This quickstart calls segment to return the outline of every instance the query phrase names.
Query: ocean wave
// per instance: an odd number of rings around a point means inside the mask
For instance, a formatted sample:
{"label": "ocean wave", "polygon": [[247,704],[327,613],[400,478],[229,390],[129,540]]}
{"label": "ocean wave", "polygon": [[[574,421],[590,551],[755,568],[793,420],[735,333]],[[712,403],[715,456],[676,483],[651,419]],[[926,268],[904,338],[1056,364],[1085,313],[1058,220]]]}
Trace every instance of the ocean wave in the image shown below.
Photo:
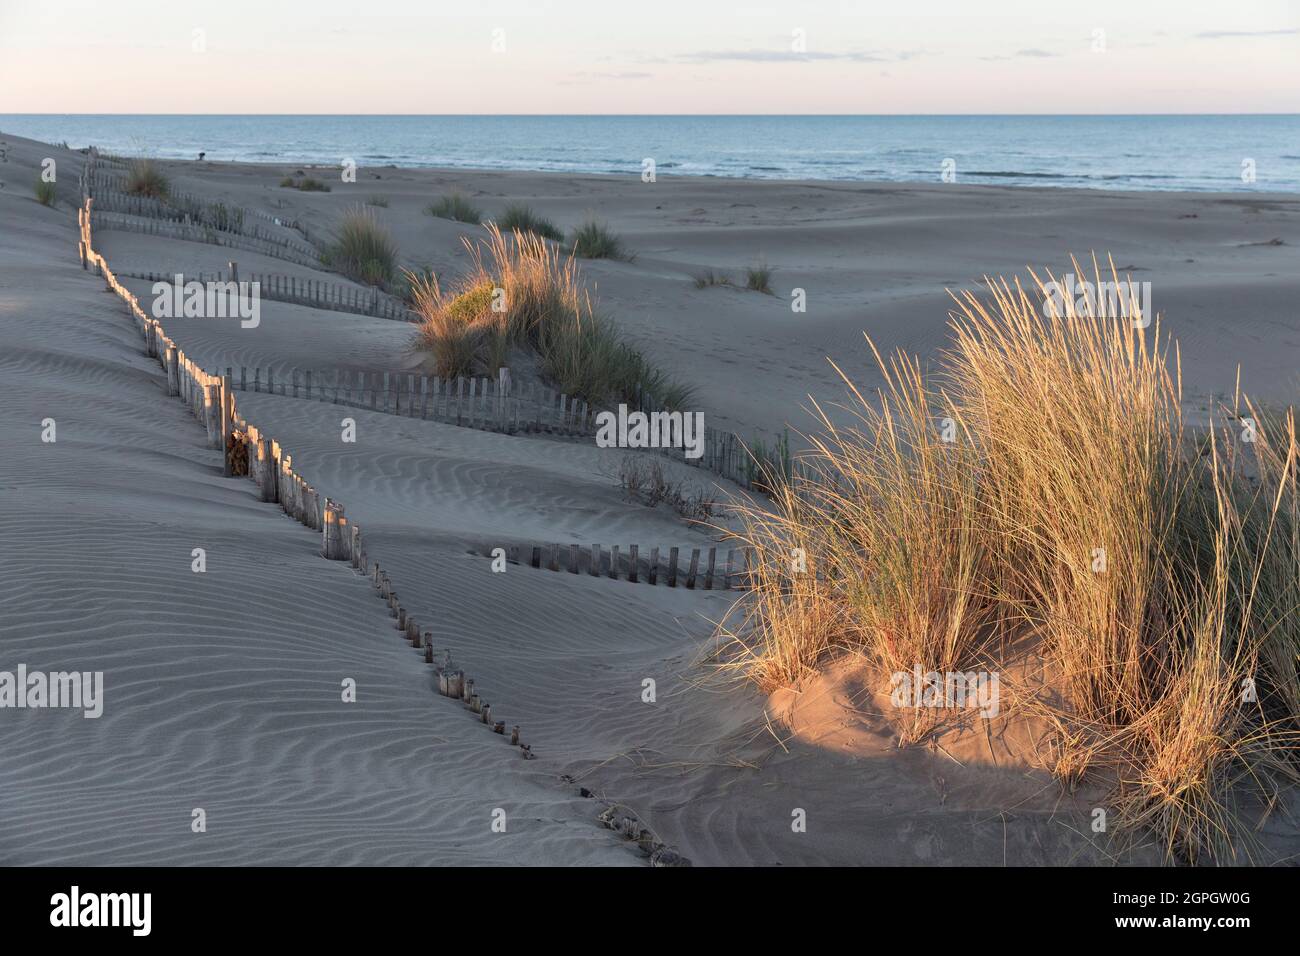
{"label": "ocean wave", "polygon": [[964,171],[961,175],[970,176],[982,176],[994,178],[1039,179],[1049,179],[1058,180],[1069,179],[1078,177],[1065,174],[1040,172],[1000,171]]}

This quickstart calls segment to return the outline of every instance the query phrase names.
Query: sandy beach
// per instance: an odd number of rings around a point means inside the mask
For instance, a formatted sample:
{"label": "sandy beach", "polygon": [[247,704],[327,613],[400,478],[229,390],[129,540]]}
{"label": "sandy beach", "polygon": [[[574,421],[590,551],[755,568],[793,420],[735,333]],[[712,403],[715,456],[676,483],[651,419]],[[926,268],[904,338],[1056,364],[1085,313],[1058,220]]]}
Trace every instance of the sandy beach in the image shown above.
{"label": "sandy beach", "polygon": [[[844,390],[827,360],[831,356],[864,387],[878,384],[863,332],[882,350],[933,356],[947,344],[952,292],[979,288],[987,277],[1070,272],[1072,255],[1091,273],[1090,256],[1111,257],[1122,278],[1151,283],[1153,308],[1182,347],[1184,392],[1190,408],[1233,390],[1239,365],[1242,383],[1261,399],[1283,401],[1300,389],[1294,359],[1300,340],[1289,317],[1295,290],[1295,248],[1300,242],[1300,202],[1293,194],[1140,192],[930,184],[780,182],[661,176],[652,184],[633,177],[449,170],[358,169],[356,183],[342,183],[339,167],[165,163],[178,189],[299,219],[313,232],[325,236],[348,207],[379,196],[390,204],[376,211],[394,237],[405,266],[455,274],[467,265],[460,238],[477,230],[424,212],[430,201],[462,192],[491,219],[513,203],[525,203],[566,230],[593,216],[609,225],[636,256],[635,262],[584,261],[583,269],[603,305],[646,352],[693,383],[712,423],[744,433],[809,428],[808,399],[838,401]],[[106,248],[128,267],[218,269],[226,264],[219,248],[137,255],[138,237],[120,234]],[[696,289],[692,277],[710,269],[742,282],[745,268],[761,261],[773,269],[773,296],[724,286]],[[333,186],[328,194],[279,188],[279,180],[300,170]],[[794,289],[806,291],[806,312],[791,311]]]}
{"label": "sandy beach", "polygon": [[[322,560],[320,535],[284,518],[245,478],[222,477],[221,457],[168,386],[121,300],[77,260],[79,179],[87,154],[0,133],[8,151],[0,197],[0,538],[0,652],[35,669],[104,672],[103,717],[11,711],[0,722],[0,864],[468,864],[645,865],[646,853],[600,819],[629,813],[677,855],[699,865],[1073,865],[1159,862],[1153,840],[1111,841],[1091,828],[1103,783],[1064,788],[1044,766],[1042,727],[1014,712],[900,748],[883,695],[851,653],[814,678],[772,692],[714,667],[715,632],[743,591],[658,586],[513,564],[497,574],[485,554],[536,545],[725,549],[726,507],[709,528],[627,498],[618,475],[629,455],[658,463],[690,490],[724,501],[746,496],[738,485],[698,466],[549,433],[506,433],[354,407],[356,442],[340,442],[341,409],[327,402],[242,390],[238,409],[288,448],[302,477],[347,507],[411,613],[531,748],[531,761],[440,693],[422,652],[404,643],[368,579],[344,562]],[[461,237],[483,238],[483,227],[428,215],[430,202],[460,192],[491,218],[522,201],[567,232],[594,215],[622,240],[634,259],[579,261],[600,308],[645,355],[695,389],[693,403],[711,427],[765,443],[814,428],[808,409],[845,398],[831,358],[865,391],[882,383],[863,332],[885,353],[902,349],[929,366],[950,346],[951,293],[978,288],[984,276],[1062,275],[1095,254],[1149,288],[1160,325],[1179,342],[1184,408],[1193,421],[1238,384],[1267,404],[1299,395],[1300,197],[1273,193],[1148,192],[925,184],[797,182],[364,167],[347,183],[336,166],[161,161],[172,191],[245,209],[267,233],[310,246],[327,240],[350,207],[366,206],[394,238],[403,266],[454,278],[472,265]],[[298,368],[433,374],[408,322],[263,298],[256,329],[228,320],[166,318],[166,332],[204,369],[270,369],[282,383]],[[95,224],[94,246],[142,303],[152,300],[150,273],[272,273],[368,293],[366,287],[325,269],[243,248],[114,228],[109,217]],[[1293,859],[1300,849],[1294,802],[1273,812],[1257,835],[1260,863]],[[58,162],[58,201],[44,207],[31,194],[46,156]],[[744,269],[761,262],[772,268],[771,294],[743,288]],[[279,185],[306,174],[330,185],[325,193]],[[695,278],[710,270],[734,281],[700,288]],[[192,571],[192,549],[205,549],[206,571]],[[57,422],[57,442],[42,442],[44,420]],[[195,808],[206,810],[206,833],[191,828]]]}

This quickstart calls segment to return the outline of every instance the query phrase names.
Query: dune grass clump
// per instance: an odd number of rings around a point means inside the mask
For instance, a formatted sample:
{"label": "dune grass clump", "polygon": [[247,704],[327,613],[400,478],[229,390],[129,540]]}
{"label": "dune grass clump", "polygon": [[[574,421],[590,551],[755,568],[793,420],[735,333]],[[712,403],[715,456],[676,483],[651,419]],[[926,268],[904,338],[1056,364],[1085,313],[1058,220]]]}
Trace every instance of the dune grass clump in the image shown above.
{"label": "dune grass clump", "polygon": [[[1035,278],[1036,290],[1001,281],[957,299],[953,346],[928,377],[913,358],[876,359],[885,385],[871,397],[849,385],[848,420],[822,412],[811,450],[791,481],[775,483],[772,506],[742,508],[745,540],[757,550],[753,600],[730,628],[730,661],[770,686],[799,679],[839,650],[854,649],[872,663],[886,692],[893,673],[1002,671],[1003,695],[1053,729],[1039,759],[1063,781],[1073,783],[1089,774],[1109,785],[1119,833],[1155,832],[1170,861],[1234,862],[1251,855],[1250,826],[1235,815],[1246,790],[1266,808],[1296,782],[1300,726],[1297,655],[1300,650],[1300,453],[1293,410],[1269,414],[1238,398],[1207,431],[1193,433],[1182,421],[1177,354],[1146,316],[1040,303],[1047,288]],[[900,707],[893,712],[903,742],[925,737],[947,711]],[[1025,649],[1042,660],[1043,686],[1018,686],[1007,672]],[[796,547],[807,555],[807,571],[792,567],[789,556]]]}
{"label": "dune grass clump", "polygon": [[589,220],[571,231],[569,238],[569,244],[576,257],[592,259],[610,259],[630,262],[634,258],[627,250],[622,241],[605,226],[594,220]]}
{"label": "dune grass clump", "polygon": [[746,276],[745,287],[750,290],[772,295],[771,282],[773,271],[770,266],[760,263],[746,268]]}
{"label": "dune grass clump", "polygon": [[164,199],[170,191],[170,181],[159,165],[154,160],[147,158],[135,158],[128,163],[124,191],[130,194],[157,199]]}
{"label": "dune grass clump", "polygon": [[242,231],[245,217],[245,209],[220,201],[206,202],[193,197],[183,196],[168,197],[167,204],[180,215],[188,218],[192,223],[221,231]]}
{"label": "dune grass clump", "polygon": [[529,206],[522,204],[509,205],[496,223],[499,228],[506,233],[519,232],[530,234],[558,242],[563,241],[563,233],[554,223],[534,212]]}
{"label": "dune grass clump", "polygon": [[372,195],[366,199],[366,205],[383,208],[389,208],[389,201],[387,197],[382,195]]}
{"label": "dune grass clump", "polygon": [[678,409],[689,401],[690,391],[653,364],[624,339],[612,320],[598,312],[581,283],[573,255],[567,255],[535,234],[518,231],[506,236],[495,224],[489,224],[486,242],[463,241],[473,258],[473,268],[445,293],[434,278],[407,274],[414,292],[414,308],[423,318],[416,343],[433,354],[438,367],[464,375],[467,369],[496,370],[515,347],[535,353],[542,374],[562,392],[597,406],[631,400],[639,395]]}
{"label": "dune grass clump", "polygon": [[307,192],[328,192],[332,191],[329,185],[315,178],[304,176],[297,179],[291,176],[286,176],[280,181],[280,186],[284,188],[292,188]]}
{"label": "dune grass clump", "polygon": [[412,306],[422,319],[417,332],[417,346],[433,354],[435,374],[446,379],[473,375],[481,342],[487,334],[487,325],[482,321],[490,307],[492,287],[478,288],[471,286],[456,294],[445,294],[434,275],[406,272],[411,294]]}
{"label": "dune grass clump", "polygon": [[427,213],[437,218],[444,218],[460,222],[477,224],[481,221],[482,215],[481,210],[473,204],[466,196],[458,192],[454,192],[448,195],[441,197],[426,208]]}
{"label": "dune grass clump", "polygon": [[372,211],[364,207],[354,207],[345,212],[333,239],[322,252],[322,260],[325,265],[359,282],[382,287],[391,284],[396,279],[398,255],[396,244],[387,230],[380,224]]}
{"label": "dune grass clump", "polygon": [[56,204],[57,198],[57,187],[55,182],[47,181],[42,178],[38,178],[34,191],[36,200],[43,205],[52,207]]}

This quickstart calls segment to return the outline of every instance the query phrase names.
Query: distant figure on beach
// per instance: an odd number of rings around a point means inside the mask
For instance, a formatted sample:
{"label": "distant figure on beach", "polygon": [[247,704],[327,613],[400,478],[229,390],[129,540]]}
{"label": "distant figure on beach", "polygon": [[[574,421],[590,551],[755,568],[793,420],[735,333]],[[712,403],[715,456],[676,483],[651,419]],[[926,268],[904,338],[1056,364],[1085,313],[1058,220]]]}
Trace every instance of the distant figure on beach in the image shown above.
{"label": "distant figure on beach", "polygon": [[205,157],[206,153],[201,151],[198,155],[198,159],[199,161],[203,161]]}

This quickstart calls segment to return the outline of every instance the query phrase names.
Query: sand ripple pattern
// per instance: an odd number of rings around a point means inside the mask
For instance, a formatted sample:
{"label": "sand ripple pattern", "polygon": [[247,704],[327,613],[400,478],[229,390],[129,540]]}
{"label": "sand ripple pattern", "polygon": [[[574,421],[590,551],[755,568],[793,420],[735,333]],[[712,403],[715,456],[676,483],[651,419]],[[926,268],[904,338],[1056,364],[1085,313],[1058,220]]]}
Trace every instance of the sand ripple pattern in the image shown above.
{"label": "sand ripple pattern", "polygon": [[[7,292],[0,314],[0,445],[0,607],[0,669],[103,671],[104,716],[86,720],[78,710],[0,709],[0,864],[262,864],[637,863],[637,859],[549,774],[433,692],[428,667],[400,639],[369,586],[345,565],[320,560],[318,537],[253,498],[251,484],[220,479],[217,454],[202,446],[202,432],[178,401],[165,399],[158,367],[140,354],[139,337],[118,307],[74,261],[75,223],[48,224],[53,214],[25,200],[0,195],[0,216],[18,225],[0,233],[0,284]],[[57,442],[42,444],[40,422],[48,416],[57,422]],[[191,811],[201,806],[207,813],[207,833],[191,832]],[[207,573],[191,572],[191,550],[206,549]],[[343,678],[357,681],[357,703],[340,701]],[[507,832],[491,833],[491,813],[506,809]]]}

